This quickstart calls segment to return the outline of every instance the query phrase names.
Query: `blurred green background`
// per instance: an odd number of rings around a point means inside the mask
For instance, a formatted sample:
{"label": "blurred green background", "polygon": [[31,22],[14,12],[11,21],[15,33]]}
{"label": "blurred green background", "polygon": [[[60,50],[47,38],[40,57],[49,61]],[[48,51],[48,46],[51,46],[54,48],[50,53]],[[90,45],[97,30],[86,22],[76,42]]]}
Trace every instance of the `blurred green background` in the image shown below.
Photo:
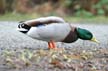
{"label": "blurred green background", "polygon": [[17,21],[30,19],[37,18],[43,16],[60,16],[64,18],[68,21],[73,22],[102,22],[100,23],[104,22],[108,22],[108,0],[0,0],[0,20],[2,21],[6,20]]}

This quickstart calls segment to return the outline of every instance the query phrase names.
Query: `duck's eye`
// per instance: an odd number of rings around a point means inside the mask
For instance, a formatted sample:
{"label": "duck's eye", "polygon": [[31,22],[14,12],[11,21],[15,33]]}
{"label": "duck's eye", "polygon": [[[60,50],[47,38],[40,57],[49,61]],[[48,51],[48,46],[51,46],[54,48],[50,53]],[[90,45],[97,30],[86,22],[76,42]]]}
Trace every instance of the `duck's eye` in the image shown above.
{"label": "duck's eye", "polygon": [[22,24],[20,25],[23,27],[26,25]]}

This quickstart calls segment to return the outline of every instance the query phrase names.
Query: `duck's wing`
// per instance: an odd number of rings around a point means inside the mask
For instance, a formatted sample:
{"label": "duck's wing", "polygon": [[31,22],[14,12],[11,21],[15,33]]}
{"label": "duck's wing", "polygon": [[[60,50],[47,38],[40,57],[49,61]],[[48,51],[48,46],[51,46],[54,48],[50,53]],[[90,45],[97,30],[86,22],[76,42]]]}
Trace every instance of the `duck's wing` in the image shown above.
{"label": "duck's wing", "polygon": [[29,25],[34,26],[41,24],[45,24],[46,26],[46,24],[59,23],[65,23],[64,19],[60,17],[52,16],[48,16],[50,17],[43,17],[39,18],[26,21],[24,23]]}
{"label": "duck's wing", "polygon": [[71,29],[69,25],[67,24],[50,24],[50,25],[39,27],[32,27],[27,34],[31,37],[37,39],[47,41],[53,40],[56,41],[62,41],[69,33]]}

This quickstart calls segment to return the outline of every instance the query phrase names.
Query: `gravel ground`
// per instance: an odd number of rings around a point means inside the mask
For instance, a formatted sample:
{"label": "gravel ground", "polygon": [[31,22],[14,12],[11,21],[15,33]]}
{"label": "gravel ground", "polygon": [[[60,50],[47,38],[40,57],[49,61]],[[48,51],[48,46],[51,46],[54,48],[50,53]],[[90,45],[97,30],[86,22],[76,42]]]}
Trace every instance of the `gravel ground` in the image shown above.
{"label": "gravel ground", "polygon": [[[2,55],[3,50],[9,49],[10,50],[18,50],[28,48],[33,49],[37,49],[42,48],[46,49],[48,46],[47,47],[47,42],[43,41],[35,40],[17,31],[16,32],[16,28],[18,24],[17,22],[4,22],[4,21],[2,22],[1,20],[0,25],[0,52]],[[68,48],[72,50],[75,49],[77,49],[77,51],[82,50],[87,50],[98,49],[96,48],[101,49],[107,49],[108,47],[107,48],[108,42],[108,25],[106,24],[102,25],[102,24],[97,25],[95,24],[72,24],[72,25],[81,27],[86,28],[93,32],[96,37],[100,42],[100,44],[92,43],[94,42],[80,40],[80,39],[74,43],[69,44],[63,43],[58,42],[57,45],[57,47],[64,47],[68,49]],[[0,71],[2,70],[3,71],[11,71],[13,70],[8,70],[8,67],[5,67],[1,64],[4,64],[3,61],[0,61]],[[82,71],[86,71],[88,70],[84,70]],[[25,69],[21,70],[24,71],[24,70]],[[32,70],[27,70],[30,71]],[[41,70],[36,70],[39,71]],[[75,71],[77,70],[72,70]],[[107,50],[106,52],[108,52]]]}

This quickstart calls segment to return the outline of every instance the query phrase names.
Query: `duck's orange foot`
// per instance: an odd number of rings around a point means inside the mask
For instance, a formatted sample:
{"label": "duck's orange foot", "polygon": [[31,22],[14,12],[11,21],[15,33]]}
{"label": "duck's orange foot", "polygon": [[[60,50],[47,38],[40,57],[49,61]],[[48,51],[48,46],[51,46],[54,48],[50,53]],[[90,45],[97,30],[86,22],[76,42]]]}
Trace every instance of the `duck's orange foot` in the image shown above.
{"label": "duck's orange foot", "polygon": [[50,41],[49,43],[48,41],[48,48],[51,49],[56,49],[57,48],[55,42],[54,41]]}

